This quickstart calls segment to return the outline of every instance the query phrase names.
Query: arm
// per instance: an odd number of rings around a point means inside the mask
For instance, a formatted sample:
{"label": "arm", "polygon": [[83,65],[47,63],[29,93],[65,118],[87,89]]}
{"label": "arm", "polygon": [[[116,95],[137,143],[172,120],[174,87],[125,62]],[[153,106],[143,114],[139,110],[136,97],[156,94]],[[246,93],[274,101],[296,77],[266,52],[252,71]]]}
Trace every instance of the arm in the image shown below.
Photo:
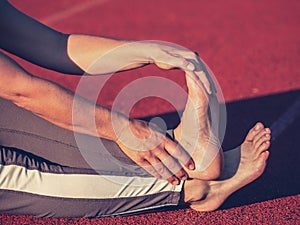
{"label": "arm", "polygon": [[[178,182],[178,178],[187,177],[186,173],[177,161],[177,160],[189,168],[190,164],[194,168],[194,163],[187,153],[172,141],[156,130],[149,128],[145,122],[136,120],[130,120],[121,114],[101,106],[94,107],[94,104],[80,97],[76,98],[77,104],[77,108],[73,108],[74,94],[53,83],[44,80],[31,75],[19,67],[16,63],[0,53],[0,97],[10,100],[21,107],[31,111],[41,117],[63,128],[78,132],[108,139],[117,142],[123,152],[139,165],[144,168],[155,177],[165,179],[174,184]],[[121,124],[121,128],[128,123],[130,130],[135,137],[132,142],[133,146],[124,145],[119,139],[112,126],[112,117],[117,124]],[[73,124],[72,115],[76,115],[76,123]],[[151,135],[152,138],[148,141],[143,141]],[[136,146],[136,143],[142,143],[142,146]],[[96,123],[96,132],[93,128]],[[152,146],[153,142],[156,146]]]}
{"label": "arm", "polygon": [[[191,51],[178,46],[160,42],[141,42],[127,41],[84,35],[66,34],[58,32],[26,15],[15,8],[8,1],[0,1],[0,48],[12,53],[29,61],[40,66],[63,73],[81,75],[86,72],[90,74],[102,74],[137,68],[152,63],[163,69],[179,68],[185,71],[191,71],[200,72],[202,67],[195,53]],[[118,62],[113,67],[102,64],[100,68],[93,72],[89,71],[90,66],[98,59],[108,53],[115,52],[117,48],[117,53],[122,53],[118,55],[114,53],[109,55],[110,62]],[[211,93],[210,84],[206,76],[202,74],[200,78],[209,93]]]}

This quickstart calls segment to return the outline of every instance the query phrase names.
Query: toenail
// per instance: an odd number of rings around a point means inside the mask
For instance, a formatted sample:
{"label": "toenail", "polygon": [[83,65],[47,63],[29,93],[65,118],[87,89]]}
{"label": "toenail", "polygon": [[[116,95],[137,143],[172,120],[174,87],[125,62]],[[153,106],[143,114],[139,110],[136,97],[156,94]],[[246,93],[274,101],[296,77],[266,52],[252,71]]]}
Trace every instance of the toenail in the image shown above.
{"label": "toenail", "polygon": [[270,132],[270,129],[268,128],[265,129],[266,132]]}
{"label": "toenail", "polygon": [[271,136],[268,134],[264,135],[268,138]]}
{"label": "toenail", "polygon": [[259,130],[260,126],[258,123],[255,127],[255,130]]}

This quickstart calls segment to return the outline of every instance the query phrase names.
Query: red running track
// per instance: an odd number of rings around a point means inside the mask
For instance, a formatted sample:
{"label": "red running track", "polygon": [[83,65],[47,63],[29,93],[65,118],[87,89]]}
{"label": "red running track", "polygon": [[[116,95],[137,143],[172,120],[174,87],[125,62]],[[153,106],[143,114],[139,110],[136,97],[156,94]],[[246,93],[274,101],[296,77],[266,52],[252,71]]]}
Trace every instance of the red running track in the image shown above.
{"label": "red running track", "polygon": [[[13,4],[28,14],[53,27],[64,32],[75,33],[83,33],[113,37],[124,39],[145,40],[162,40],[177,43],[198,52],[214,72],[220,84],[226,102],[255,98],[272,94],[300,89],[300,76],[298,68],[300,60],[300,2],[296,0],[253,0],[249,1],[229,0],[225,1],[191,0],[187,1],[171,0],[160,1],[132,0],[99,0],[83,1],[77,0],[43,1],[35,0],[23,1],[11,0]],[[298,195],[247,205],[209,213],[199,213],[189,210],[181,210],[148,214],[123,218],[85,219],[36,219],[29,216],[0,216],[0,224],[54,224],[58,223],[109,224],[237,224],[300,224],[299,206],[300,202]],[[99,101],[103,104],[110,106],[118,92],[128,83],[140,77],[152,75],[166,77],[185,87],[184,75],[178,71],[161,71],[153,67],[149,67],[138,70],[119,74],[113,77],[105,87]],[[136,104],[132,112],[132,116],[145,116],[160,113],[170,112],[174,109],[167,103],[155,98],[149,98]],[[18,60],[25,68],[37,75],[54,81],[74,91],[79,78],[66,76],[39,68],[22,61]],[[184,107],[184,99],[178,99],[177,107]],[[83,95],[89,97],[90,92],[86,91]],[[98,88],[91,86],[91,90]]]}

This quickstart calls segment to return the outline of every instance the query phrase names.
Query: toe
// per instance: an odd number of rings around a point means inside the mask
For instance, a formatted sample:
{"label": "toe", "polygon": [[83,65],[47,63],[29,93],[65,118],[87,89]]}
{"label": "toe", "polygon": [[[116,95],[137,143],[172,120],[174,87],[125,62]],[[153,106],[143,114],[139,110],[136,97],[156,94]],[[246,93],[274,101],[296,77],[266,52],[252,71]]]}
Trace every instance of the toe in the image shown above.
{"label": "toe", "polygon": [[254,140],[254,138],[264,127],[262,123],[258,122],[248,133],[246,137],[246,141],[249,141],[250,142]]}
{"label": "toe", "polygon": [[265,129],[263,130],[254,137],[253,142],[255,147],[257,148],[262,142],[270,140],[271,136],[270,133],[268,133]]}
{"label": "toe", "polygon": [[266,141],[262,143],[261,142],[261,146],[260,144],[258,148],[257,147],[258,151],[259,152],[265,152],[270,146],[270,141]]}
{"label": "toe", "polygon": [[265,151],[263,152],[262,152],[258,160],[256,166],[257,164],[257,169],[256,167],[258,174],[259,172],[259,176],[263,173],[266,167],[268,156],[269,158],[269,151]]}
{"label": "toe", "polygon": [[264,160],[267,160],[269,156],[270,152],[269,151],[265,151],[263,152],[262,153],[263,158],[264,156]]}

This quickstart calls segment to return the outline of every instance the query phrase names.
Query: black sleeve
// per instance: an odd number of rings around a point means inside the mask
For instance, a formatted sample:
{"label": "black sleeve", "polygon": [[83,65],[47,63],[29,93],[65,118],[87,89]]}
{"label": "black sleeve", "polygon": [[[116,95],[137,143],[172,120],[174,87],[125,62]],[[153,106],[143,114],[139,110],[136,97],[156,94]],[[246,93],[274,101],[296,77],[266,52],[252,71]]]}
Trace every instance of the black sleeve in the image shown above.
{"label": "black sleeve", "polygon": [[58,32],[42,24],[13,7],[10,3],[4,0],[0,0],[0,48],[1,48],[26,60],[45,68],[68,74],[77,74],[79,75],[84,73],[69,57],[67,53],[67,42],[69,35]]}

